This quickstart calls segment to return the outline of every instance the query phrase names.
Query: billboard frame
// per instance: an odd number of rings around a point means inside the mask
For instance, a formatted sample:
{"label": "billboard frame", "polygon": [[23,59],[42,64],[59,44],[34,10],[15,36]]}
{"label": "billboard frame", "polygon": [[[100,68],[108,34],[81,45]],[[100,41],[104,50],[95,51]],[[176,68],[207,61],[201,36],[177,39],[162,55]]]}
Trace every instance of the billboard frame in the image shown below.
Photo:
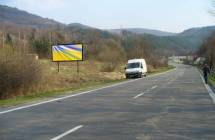
{"label": "billboard frame", "polygon": [[[64,44],[60,44],[52,45],[51,48],[51,58],[52,56],[51,60],[52,58],[52,62],[69,62],[80,61],[84,61],[84,44],[82,43],[62,43]],[[58,61],[54,61],[53,58],[53,46],[64,45],[77,45],[80,44],[82,45],[82,60],[72,60]]]}

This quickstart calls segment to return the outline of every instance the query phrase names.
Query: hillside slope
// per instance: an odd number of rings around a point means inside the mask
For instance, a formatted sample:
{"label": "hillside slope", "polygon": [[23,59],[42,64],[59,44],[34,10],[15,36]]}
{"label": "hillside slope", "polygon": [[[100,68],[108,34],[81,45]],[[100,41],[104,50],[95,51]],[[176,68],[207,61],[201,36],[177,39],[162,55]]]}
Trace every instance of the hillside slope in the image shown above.
{"label": "hillside slope", "polygon": [[120,34],[122,30],[137,34],[149,34],[159,36],[172,36],[177,34],[175,33],[165,32],[163,31],[150,29],[140,28],[126,28],[124,29],[116,29],[108,30],[108,31],[113,33]]}
{"label": "hillside slope", "polygon": [[63,26],[63,24],[53,20],[52,19],[44,18],[41,17],[33,14],[31,14],[25,11],[20,10],[16,8],[12,8],[7,6],[0,5],[0,24],[13,24],[21,26],[26,26],[36,28],[43,28],[52,27]]}
{"label": "hillside slope", "polygon": [[178,54],[183,54],[196,52],[205,40],[214,32],[215,32],[215,26],[208,26],[210,27],[194,28],[190,29],[183,32],[179,34],[172,36],[156,36],[148,34],[144,34],[144,40],[149,44],[157,48],[161,51],[162,49],[169,54],[173,53]]}

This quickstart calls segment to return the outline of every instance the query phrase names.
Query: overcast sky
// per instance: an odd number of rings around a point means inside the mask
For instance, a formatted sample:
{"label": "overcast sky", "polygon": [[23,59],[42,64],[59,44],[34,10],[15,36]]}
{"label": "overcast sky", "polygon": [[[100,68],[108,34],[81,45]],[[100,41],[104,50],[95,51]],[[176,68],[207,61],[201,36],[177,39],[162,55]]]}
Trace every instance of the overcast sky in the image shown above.
{"label": "overcast sky", "polygon": [[0,0],[0,4],[6,5],[18,8],[40,16],[50,18],[66,24],[71,23],[80,23],[99,28],[103,29],[118,28],[136,27],[154,29],[172,32],[180,32],[186,29],[193,27],[199,27],[204,26],[215,25],[215,17],[210,16],[209,11],[212,9],[211,4],[212,6],[211,0]]}

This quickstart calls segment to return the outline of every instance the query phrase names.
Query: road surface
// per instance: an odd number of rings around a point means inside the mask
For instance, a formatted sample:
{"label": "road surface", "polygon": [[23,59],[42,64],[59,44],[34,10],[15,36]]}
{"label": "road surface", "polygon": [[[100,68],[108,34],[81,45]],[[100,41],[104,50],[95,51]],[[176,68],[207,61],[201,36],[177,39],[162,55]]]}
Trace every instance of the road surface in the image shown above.
{"label": "road surface", "polygon": [[205,87],[197,69],[193,67],[182,65],[178,65],[176,69],[170,72],[164,74],[136,80],[132,80],[119,84],[105,88],[72,96],[41,103],[34,105],[15,108],[0,108],[0,140],[215,140],[215,106]]}

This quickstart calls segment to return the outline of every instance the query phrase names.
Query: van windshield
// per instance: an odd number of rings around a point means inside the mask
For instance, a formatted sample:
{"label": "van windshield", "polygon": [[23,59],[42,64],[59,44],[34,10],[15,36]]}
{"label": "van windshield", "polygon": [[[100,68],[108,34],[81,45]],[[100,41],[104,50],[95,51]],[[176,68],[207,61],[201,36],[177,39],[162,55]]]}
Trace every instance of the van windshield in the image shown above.
{"label": "van windshield", "polygon": [[139,68],[140,67],[140,63],[128,63],[127,68],[128,69],[135,68]]}

